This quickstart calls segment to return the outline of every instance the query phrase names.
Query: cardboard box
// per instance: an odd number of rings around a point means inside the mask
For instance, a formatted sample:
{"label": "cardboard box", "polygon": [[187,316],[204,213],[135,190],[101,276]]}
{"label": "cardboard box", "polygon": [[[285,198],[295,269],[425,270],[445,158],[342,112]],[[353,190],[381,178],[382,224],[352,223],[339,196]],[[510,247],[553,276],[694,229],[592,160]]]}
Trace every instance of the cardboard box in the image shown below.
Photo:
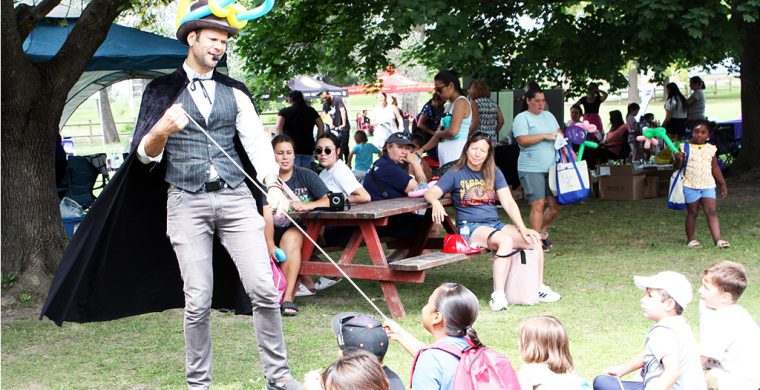
{"label": "cardboard box", "polygon": [[658,186],[660,181],[658,177],[654,176],[645,176],[646,187],[645,189],[644,198],[648,199],[650,198],[654,198],[658,197]]}
{"label": "cardboard box", "polygon": [[644,172],[638,169],[637,169],[632,165],[598,165],[597,170],[598,176],[627,176],[640,175]]}
{"label": "cardboard box", "polygon": [[658,170],[651,169],[645,170],[644,173],[648,181],[650,178],[657,181],[657,197],[664,197],[668,195],[670,181],[673,171],[672,167],[668,169]]}
{"label": "cardboard box", "polygon": [[606,176],[600,177],[599,187],[600,199],[609,200],[639,200],[644,198],[646,187],[646,180],[644,175],[635,175],[633,176]]}

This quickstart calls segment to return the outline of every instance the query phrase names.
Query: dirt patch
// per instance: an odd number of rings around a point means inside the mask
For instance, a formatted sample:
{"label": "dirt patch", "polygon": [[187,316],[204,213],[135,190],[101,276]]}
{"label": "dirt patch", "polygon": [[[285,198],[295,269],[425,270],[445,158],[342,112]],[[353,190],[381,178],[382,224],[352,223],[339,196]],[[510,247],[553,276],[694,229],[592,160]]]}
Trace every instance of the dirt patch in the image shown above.
{"label": "dirt patch", "polygon": [[10,305],[4,305],[2,308],[2,321],[25,320],[33,319],[37,319],[40,313],[42,308],[41,304],[37,304],[32,306],[20,306],[17,304]]}

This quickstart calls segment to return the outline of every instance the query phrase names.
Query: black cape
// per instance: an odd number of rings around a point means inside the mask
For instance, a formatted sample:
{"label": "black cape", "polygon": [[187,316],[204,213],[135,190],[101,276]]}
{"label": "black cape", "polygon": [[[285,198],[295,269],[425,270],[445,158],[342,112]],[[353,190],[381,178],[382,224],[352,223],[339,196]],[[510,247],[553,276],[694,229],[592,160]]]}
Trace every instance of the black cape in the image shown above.
{"label": "black cape", "polygon": [[[188,83],[186,74],[181,66],[175,72],[152,81],[144,93],[131,147],[131,153],[88,212],[65,251],[39,318],[46,316],[60,326],[65,321],[81,322],[104,321],[151,312],[184,307],[183,283],[175,254],[166,233],[166,204],[168,184],[164,181],[165,163],[143,164],[138,160],[135,151],[140,141],[173,103]],[[243,292],[237,271],[226,250],[215,239],[214,252],[214,288],[212,308],[234,309],[239,313],[251,313],[251,302]],[[211,78],[215,81],[240,90],[251,97],[244,84],[215,71]],[[236,135],[235,144],[244,167],[251,177],[256,178],[255,170]],[[261,192],[246,180],[261,212]]]}

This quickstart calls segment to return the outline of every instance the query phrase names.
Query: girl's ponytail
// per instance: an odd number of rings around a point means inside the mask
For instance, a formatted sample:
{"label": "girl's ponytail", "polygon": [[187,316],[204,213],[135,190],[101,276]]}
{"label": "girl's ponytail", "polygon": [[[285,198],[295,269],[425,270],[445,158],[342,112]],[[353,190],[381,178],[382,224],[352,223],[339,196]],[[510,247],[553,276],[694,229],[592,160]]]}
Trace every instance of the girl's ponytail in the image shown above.
{"label": "girl's ponytail", "polygon": [[477,333],[473,327],[469,326],[465,329],[466,336],[470,339],[475,348],[480,348],[484,347],[484,344],[480,341]]}

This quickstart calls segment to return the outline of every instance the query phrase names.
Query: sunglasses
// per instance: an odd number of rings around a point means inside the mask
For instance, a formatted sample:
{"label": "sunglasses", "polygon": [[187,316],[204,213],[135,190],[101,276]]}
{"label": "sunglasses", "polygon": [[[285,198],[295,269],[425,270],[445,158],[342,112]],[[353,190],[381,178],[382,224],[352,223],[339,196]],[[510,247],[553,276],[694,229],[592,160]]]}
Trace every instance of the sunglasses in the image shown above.
{"label": "sunglasses", "polygon": [[314,153],[316,155],[320,155],[324,153],[326,155],[330,155],[332,151],[332,149],[328,147],[323,149],[322,147],[316,147]]}
{"label": "sunglasses", "polygon": [[434,88],[436,92],[440,94],[445,86],[435,86]]}

